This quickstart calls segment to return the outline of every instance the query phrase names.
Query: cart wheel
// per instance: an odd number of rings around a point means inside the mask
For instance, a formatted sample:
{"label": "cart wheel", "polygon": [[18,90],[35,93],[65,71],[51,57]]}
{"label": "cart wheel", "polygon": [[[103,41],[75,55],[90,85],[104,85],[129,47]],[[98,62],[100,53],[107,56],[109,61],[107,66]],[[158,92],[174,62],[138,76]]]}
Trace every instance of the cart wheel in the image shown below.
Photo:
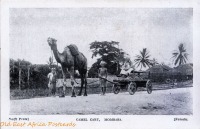
{"label": "cart wheel", "polygon": [[152,84],[150,80],[148,80],[146,84],[146,86],[148,94],[151,94],[152,92]]}
{"label": "cart wheel", "polygon": [[112,89],[114,93],[114,94],[118,94],[120,91],[120,86],[119,86],[115,84],[114,83]]}
{"label": "cart wheel", "polygon": [[128,91],[130,95],[132,95],[136,92],[137,88],[136,86],[137,86],[135,82],[131,82],[128,86]]}

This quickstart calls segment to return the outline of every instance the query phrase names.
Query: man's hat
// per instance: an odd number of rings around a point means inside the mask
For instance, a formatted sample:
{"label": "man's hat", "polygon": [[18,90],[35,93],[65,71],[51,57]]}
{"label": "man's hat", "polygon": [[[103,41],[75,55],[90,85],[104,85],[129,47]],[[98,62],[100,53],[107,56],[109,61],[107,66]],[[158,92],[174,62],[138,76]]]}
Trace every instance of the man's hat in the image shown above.
{"label": "man's hat", "polygon": [[101,61],[100,64],[101,66],[105,66],[106,64],[106,62],[105,61]]}

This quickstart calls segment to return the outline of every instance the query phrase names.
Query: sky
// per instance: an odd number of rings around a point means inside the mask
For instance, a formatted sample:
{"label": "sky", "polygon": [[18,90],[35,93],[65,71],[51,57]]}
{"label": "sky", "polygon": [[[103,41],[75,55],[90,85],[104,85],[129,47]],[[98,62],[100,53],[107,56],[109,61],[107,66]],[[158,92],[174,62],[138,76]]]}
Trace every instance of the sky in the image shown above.
{"label": "sky", "polygon": [[10,58],[15,59],[24,59],[29,61],[34,64],[46,64],[51,54],[51,50],[47,42],[47,37],[52,37],[56,39],[59,52],[63,51],[65,46],[72,44],[76,44],[80,52],[82,52],[87,58],[89,67],[96,61],[96,57],[92,59],[92,53],[89,48],[89,44],[95,41],[115,41],[120,42],[119,47],[121,48],[130,55],[132,61],[134,60],[136,55],[145,47],[150,53],[151,59],[155,58],[159,63],[163,62],[173,68],[172,59],[172,52],[178,49],[178,44],[183,43],[189,55],[189,63],[193,63],[193,36],[192,32],[193,26],[193,10],[190,8],[22,8],[12,8],[10,11],[9,21],[10,53]]}

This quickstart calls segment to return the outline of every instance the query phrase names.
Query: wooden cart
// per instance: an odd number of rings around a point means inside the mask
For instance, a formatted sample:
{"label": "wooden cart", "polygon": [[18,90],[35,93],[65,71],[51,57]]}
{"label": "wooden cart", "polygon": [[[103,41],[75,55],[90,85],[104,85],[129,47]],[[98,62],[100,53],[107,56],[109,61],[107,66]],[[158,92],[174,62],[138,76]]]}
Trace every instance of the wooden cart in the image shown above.
{"label": "wooden cart", "polygon": [[117,80],[113,80],[113,86],[112,91],[113,89],[114,94],[118,94],[119,93],[121,89],[125,89],[130,93],[128,94],[132,95],[136,92],[138,87],[145,87],[147,91],[148,94],[151,94],[152,92],[152,84],[150,80],[146,78],[141,77],[141,75],[142,73],[145,74],[149,74],[145,72],[140,72],[134,71],[128,76],[126,77],[122,76],[120,78],[119,76]]}

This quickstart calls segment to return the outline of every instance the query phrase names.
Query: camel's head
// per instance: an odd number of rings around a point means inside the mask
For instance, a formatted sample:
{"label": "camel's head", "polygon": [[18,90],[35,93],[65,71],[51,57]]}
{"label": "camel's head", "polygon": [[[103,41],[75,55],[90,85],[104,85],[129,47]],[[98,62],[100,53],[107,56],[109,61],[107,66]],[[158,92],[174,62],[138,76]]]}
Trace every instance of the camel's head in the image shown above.
{"label": "camel's head", "polygon": [[56,45],[57,40],[53,38],[50,38],[50,36],[47,40],[48,43],[52,50],[53,49],[57,47],[57,43]]}

